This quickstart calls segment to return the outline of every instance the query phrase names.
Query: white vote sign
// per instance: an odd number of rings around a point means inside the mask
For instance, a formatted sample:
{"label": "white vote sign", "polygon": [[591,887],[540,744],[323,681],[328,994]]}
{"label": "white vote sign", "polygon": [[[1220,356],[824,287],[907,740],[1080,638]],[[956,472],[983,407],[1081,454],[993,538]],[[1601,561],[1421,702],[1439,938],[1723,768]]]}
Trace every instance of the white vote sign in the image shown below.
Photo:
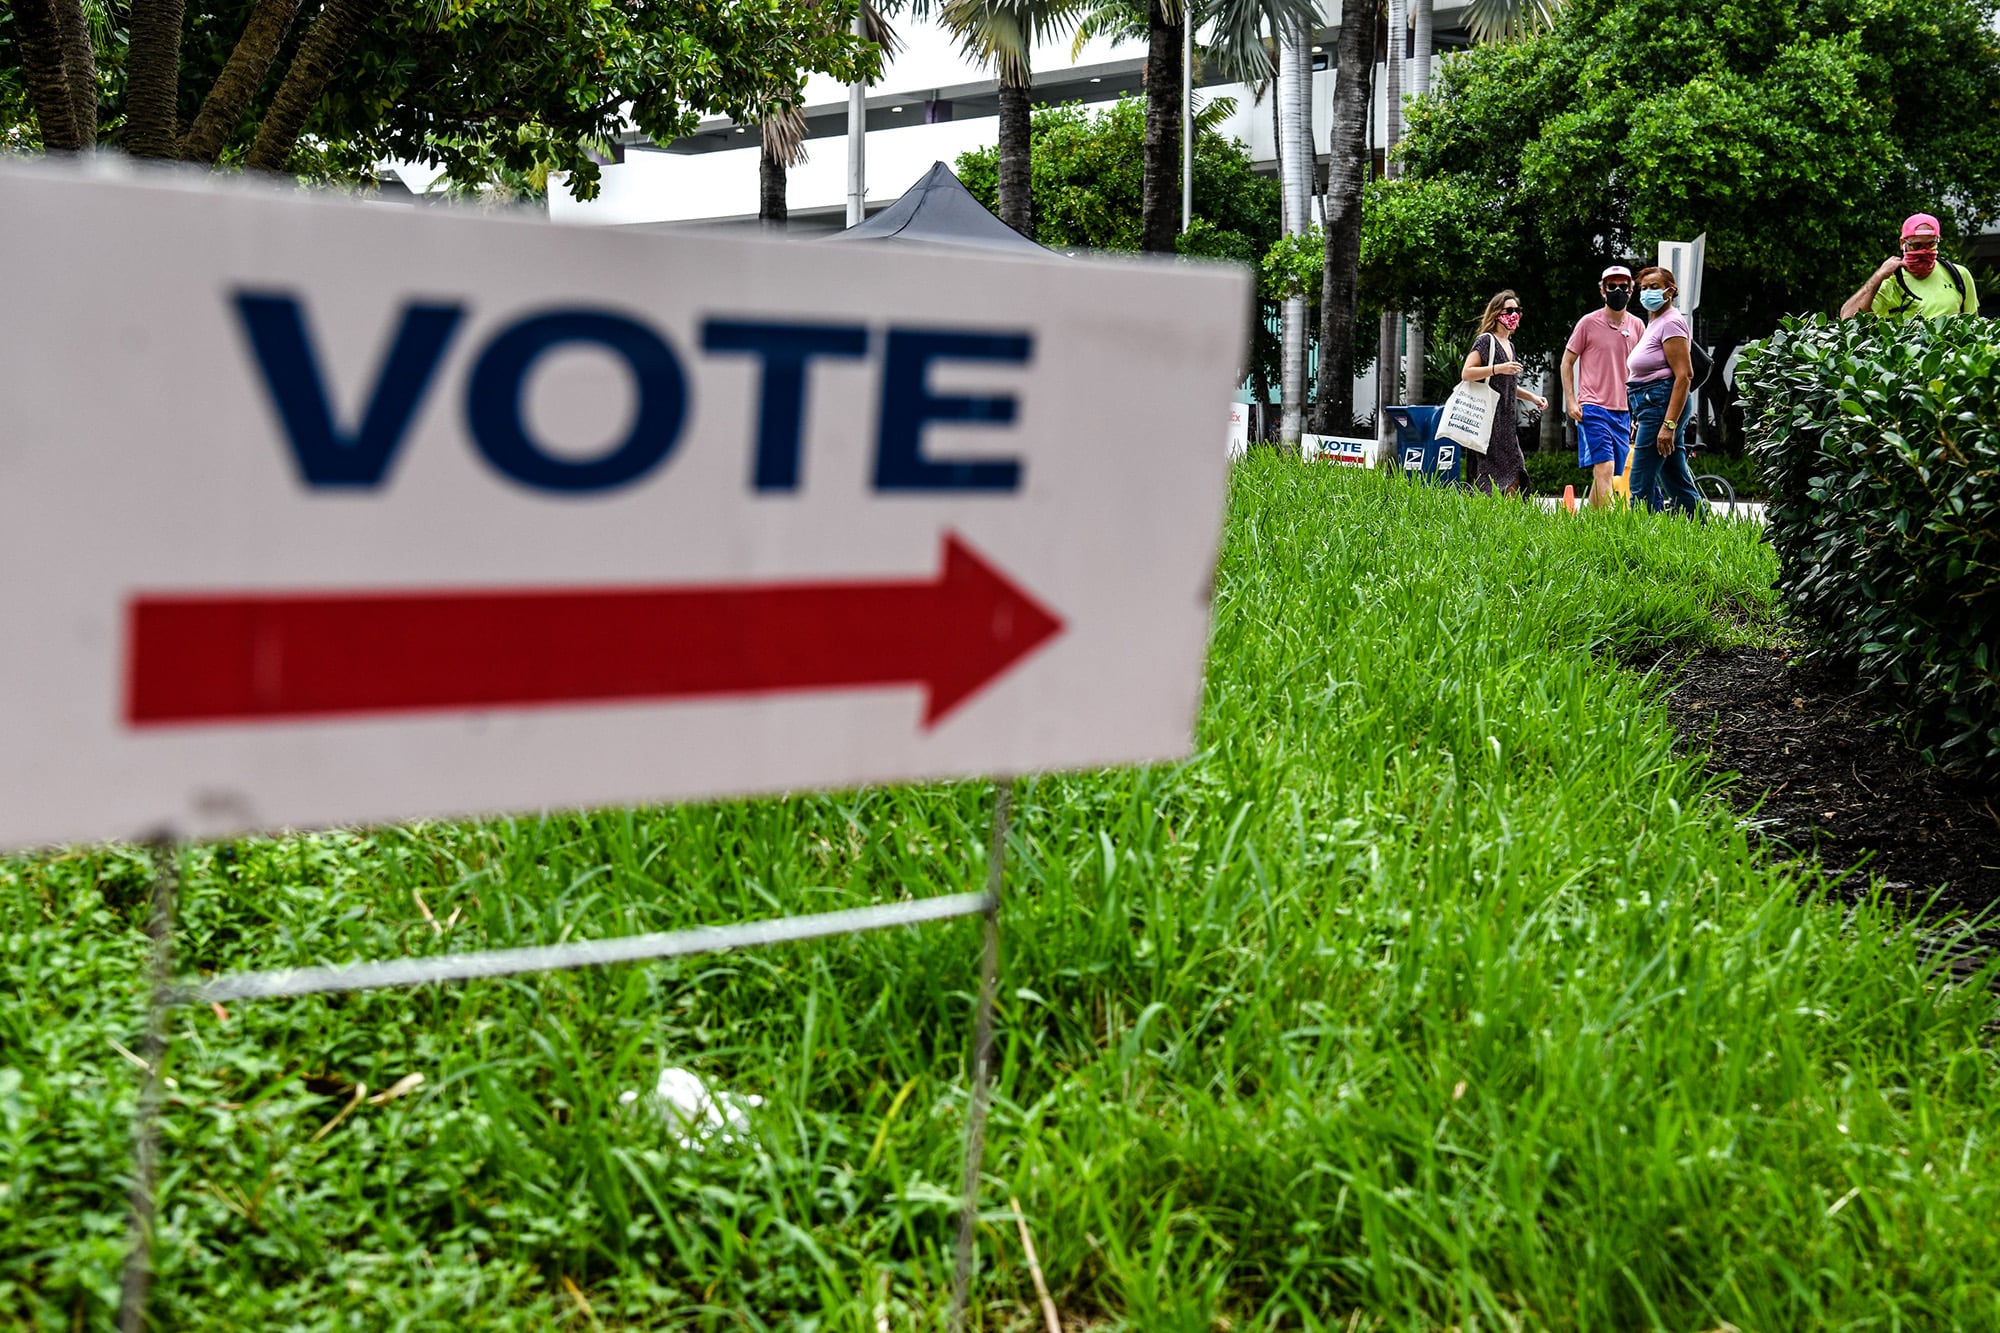
{"label": "white vote sign", "polygon": [[1705,258],[1706,232],[1691,241],[1663,241],[1659,243],[1657,263],[1675,275],[1677,294],[1673,304],[1683,315],[1692,314],[1700,305]]}
{"label": "white vote sign", "polygon": [[555,229],[541,222],[367,206],[166,179],[107,179],[39,165],[0,171],[0,223],[10,270],[0,371],[0,625],[0,846],[633,802],[1166,759],[1187,752],[1200,688],[1227,463],[1215,447],[1212,405],[1235,387],[1249,290],[1242,274],[1220,268],[943,254],[875,246]]}

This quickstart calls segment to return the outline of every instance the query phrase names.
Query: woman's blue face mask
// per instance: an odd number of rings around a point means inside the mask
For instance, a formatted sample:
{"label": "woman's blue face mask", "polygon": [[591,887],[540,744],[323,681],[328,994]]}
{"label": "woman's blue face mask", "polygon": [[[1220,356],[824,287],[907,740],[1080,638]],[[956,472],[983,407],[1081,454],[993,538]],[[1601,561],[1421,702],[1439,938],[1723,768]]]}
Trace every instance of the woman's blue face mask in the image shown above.
{"label": "woman's blue face mask", "polygon": [[1639,294],[1641,303],[1648,312],[1657,312],[1668,304],[1668,293],[1662,289],[1642,289]]}

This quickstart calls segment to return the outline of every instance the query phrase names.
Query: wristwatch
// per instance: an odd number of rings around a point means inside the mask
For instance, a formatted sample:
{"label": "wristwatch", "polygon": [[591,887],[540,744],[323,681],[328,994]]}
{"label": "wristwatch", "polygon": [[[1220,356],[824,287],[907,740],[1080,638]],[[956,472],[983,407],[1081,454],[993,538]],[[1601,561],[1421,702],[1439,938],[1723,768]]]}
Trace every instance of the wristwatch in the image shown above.
{"label": "wristwatch", "polygon": [[1663,419],[1663,428],[1669,430],[1673,430],[1677,429],[1678,423],[1676,419],[1670,418]]}

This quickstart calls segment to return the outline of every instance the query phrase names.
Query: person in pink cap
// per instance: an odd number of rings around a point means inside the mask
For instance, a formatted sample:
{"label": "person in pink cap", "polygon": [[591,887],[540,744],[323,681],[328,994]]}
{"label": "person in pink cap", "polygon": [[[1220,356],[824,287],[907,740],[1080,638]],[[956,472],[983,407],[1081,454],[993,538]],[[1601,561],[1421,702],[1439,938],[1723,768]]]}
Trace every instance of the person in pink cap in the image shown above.
{"label": "person in pink cap", "polygon": [[1901,255],[1886,259],[1839,311],[1842,319],[1852,318],[1865,310],[1890,318],[1939,317],[1978,313],[1979,297],[1970,271],[1939,256],[1940,227],[1936,216],[1917,212],[1904,221],[1901,233]]}

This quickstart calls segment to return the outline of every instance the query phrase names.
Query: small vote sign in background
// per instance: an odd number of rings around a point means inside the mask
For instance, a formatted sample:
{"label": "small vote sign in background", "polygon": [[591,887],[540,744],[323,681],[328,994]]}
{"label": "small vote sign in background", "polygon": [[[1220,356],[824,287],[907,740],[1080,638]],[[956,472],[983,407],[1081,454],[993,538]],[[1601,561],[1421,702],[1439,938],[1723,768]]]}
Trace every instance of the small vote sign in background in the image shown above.
{"label": "small vote sign in background", "polygon": [[9,519],[0,526],[0,845],[172,832],[183,834],[656,800],[1163,759],[1187,752],[1199,692],[1226,472],[1207,408],[1235,385],[1248,285],[1229,269],[559,229],[537,221],[366,206],[171,178],[113,179],[42,165],[0,171],[0,229],[14,258],[0,364],[0,489]]}

